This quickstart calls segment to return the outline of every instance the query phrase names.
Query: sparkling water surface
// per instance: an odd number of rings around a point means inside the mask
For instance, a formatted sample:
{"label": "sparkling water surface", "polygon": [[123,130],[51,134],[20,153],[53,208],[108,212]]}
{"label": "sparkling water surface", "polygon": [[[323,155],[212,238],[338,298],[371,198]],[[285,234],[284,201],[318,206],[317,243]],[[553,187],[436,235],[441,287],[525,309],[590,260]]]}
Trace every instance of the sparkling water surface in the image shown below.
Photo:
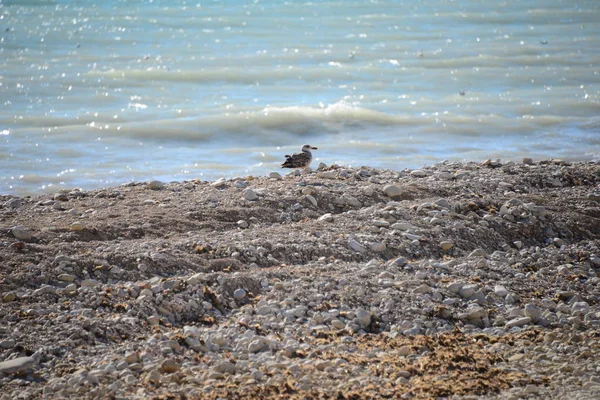
{"label": "sparkling water surface", "polygon": [[88,189],[142,180],[160,179],[164,181],[259,175],[278,170],[284,154],[298,150],[305,142],[320,148],[313,154],[318,161],[353,166],[366,165],[397,169],[414,168],[444,160],[517,160],[523,157],[598,160],[600,152],[600,10],[598,1],[403,1],[324,1],[302,2],[262,1],[12,1],[0,1],[0,194],[29,194],[75,187]]}

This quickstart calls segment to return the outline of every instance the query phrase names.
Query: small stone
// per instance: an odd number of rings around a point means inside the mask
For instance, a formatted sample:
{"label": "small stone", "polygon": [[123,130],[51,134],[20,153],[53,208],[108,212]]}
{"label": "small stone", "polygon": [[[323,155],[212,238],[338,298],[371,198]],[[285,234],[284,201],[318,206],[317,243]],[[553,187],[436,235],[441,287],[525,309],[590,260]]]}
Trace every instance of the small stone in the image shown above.
{"label": "small stone", "polygon": [[234,291],[233,295],[235,299],[242,299],[246,297],[247,293],[243,288],[239,288]]}
{"label": "small stone", "polygon": [[471,252],[468,256],[468,258],[473,258],[484,257],[486,256],[486,252],[483,249],[479,248]]}
{"label": "small stone", "polygon": [[180,363],[172,359],[167,359],[161,363],[160,370],[164,373],[168,373],[166,374],[177,372],[181,367]]}
{"label": "small stone", "polygon": [[125,357],[125,361],[129,364],[131,364],[139,362],[139,359],[137,354],[135,353],[128,353]]}
{"label": "small stone", "polygon": [[573,314],[586,314],[588,313],[590,309],[590,305],[586,302],[585,301],[581,301],[581,302],[574,302],[571,309]]}
{"label": "small stone", "polygon": [[447,209],[448,211],[451,207],[451,205],[450,203],[447,199],[443,198],[441,198],[434,202],[435,205],[443,209]]}
{"label": "small stone", "polygon": [[160,190],[164,188],[164,184],[160,181],[156,180],[153,180],[146,185],[147,188],[153,190]]}
{"label": "small stone", "polygon": [[384,220],[375,220],[374,222],[373,220],[373,225],[377,227],[389,227],[390,225],[390,223]]}
{"label": "small stone", "polygon": [[450,292],[458,295],[461,289],[465,284],[462,282],[452,282],[447,287]]}
{"label": "small stone", "polygon": [[8,208],[17,209],[23,206],[23,204],[25,204],[24,200],[19,198],[13,198],[9,200],[8,200],[4,203],[4,207]]}
{"label": "small stone", "polygon": [[592,201],[599,202],[600,202],[600,192],[596,192],[598,193],[592,193],[588,194],[587,198]]}
{"label": "small stone", "polygon": [[521,327],[526,325],[532,322],[532,318],[530,317],[520,317],[522,318],[517,318],[507,322],[505,326],[505,329],[510,329],[514,327]]}
{"label": "small stone", "polygon": [[308,200],[314,208],[318,206],[317,200],[311,195],[309,194],[305,196],[306,200]]}
{"label": "small stone", "polygon": [[504,286],[500,285],[496,285],[494,288],[494,293],[500,297],[505,298],[508,294],[509,293],[507,289]]}
{"label": "small stone", "polygon": [[348,194],[343,194],[341,198],[344,204],[357,208],[361,208],[362,204],[357,198]]}
{"label": "small stone", "polygon": [[58,276],[58,280],[65,282],[72,282],[77,278],[73,275],[69,274],[61,274]]}
{"label": "small stone", "polygon": [[11,232],[14,237],[19,240],[24,240],[26,241],[31,239],[32,235],[30,231],[25,227],[20,225],[21,226],[16,226],[12,228]]}
{"label": "small stone", "polygon": [[255,201],[259,199],[259,197],[257,193],[253,190],[249,188],[245,190],[244,189],[243,195],[246,200],[251,201]]}
{"label": "small stone", "polygon": [[474,285],[466,285],[461,287],[459,291],[459,294],[462,298],[467,299],[471,298],[474,295],[478,288],[478,286],[473,284]]}
{"label": "small stone", "polygon": [[69,227],[70,230],[73,231],[81,231],[85,229],[86,227],[84,223],[80,222],[73,222]]}
{"label": "small stone", "polygon": [[2,301],[5,303],[11,302],[15,300],[17,297],[15,293],[13,292],[9,292],[5,294],[4,294],[2,298]]}
{"label": "small stone", "polygon": [[326,179],[336,179],[338,175],[337,172],[338,171],[332,170],[330,171],[321,171],[317,173],[317,177],[319,178]]}
{"label": "small stone", "polygon": [[432,288],[425,284],[423,284],[417,287],[418,288],[413,289],[413,293],[416,294],[425,294],[430,293],[432,292]]}
{"label": "small stone", "polygon": [[243,229],[245,229],[249,227],[249,225],[247,221],[243,220],[239,220],[238,222],[237,220],[237,226]]}
{"label": "small stone", "polygon": [[454,246],[453,242],[449,241],[444,241],[440,242],[440,246],[444,252],[450,249]]}
{"label": "small stone", "polygon": [[412,224],[404,222],[398,222],[391,225],[392,230],[393,229],[396,229],[404,231],[407,231],[415,228]]}
{"label": "small stone", "polygon": [[100,285],[100,282],[96,280],[92,279],[86,279],[81,282],[81,287],[95,287]]}
{"label": "small stone", "polygon": [[406,232],[402,234],[404,237],[412,241],[420,240],[421,238],[421,236],[419,235],[407,233]]}
{"label": "small stone", "polygon": [[361,244],[355,240],[353,239],[349,239],[348,244],[351,249],[357,252],[362,253],[366,252],[366,248]]}
{"label": "small stone", "polygon": [[336,329],[344,329],[345,325],[342,321],[336,318],[331,321],[331,325]]}
{"label": "small stone", "polygon": [[160,321],[160,320],[158,316],[151,316],[147,318],[147,322],[152,326],[158,326]]}
{"label": "small stone", "polygon": [[248,346],[248,352],[251,353],[257,353],[261,351],[265,345],[263,341],[264,340],[258,339],[251,341]]}
{"label": "small stone", "polygon": [[412,354],[413,351],[411,347],[406,345],[405,346],[401,346],[397,351],[398,355],[402,357],[405,357],[411,354]]}
{"label": "small stone", "polygon": [[332,222],[334,219],[331,213],[327,213],[325,214],[324,214],[318,218],[318,221]]}
{"label": "small stone", "polygon": [[404,257],[399,257],[394,259],[389,262],[389,265],[400,267],[404,267],[408,262],[408,260]]}
{"label": "small stone", "polygon": [[402,191],[400,187],[393,185],[388,185],[383,188],[383,192],[388,196],[392,198],[398,197],[402,195]]}
{"label": "small stone", "polygon": [[32,368],[37,364],[36,360],[32,357],[20,357],[11,360],[0,362],[0,373],[8,374],[15,373],[28,370]]}
{"label": "small stone", "polygon": [[522,159],[522,163],[528,165],[533,165],[534,163],[533,159],[528,157],[526,157]]}
{"label": "small stone", "polygon": [[272,172],[269,174],[269,178],[279,180],[283,179],[282,178],[281,174],[280,174],[277,172]]}
{"label": "small stone", "polygon": [[332,364],[330,360],[322,360],[315,362],[315,366],[317,369],[318,370],[323,371],[327,368],[331,366]]}
{"label": "small stone", "polygon": [[524,311],[525,316],[530,317],[534,323],[536,323],[541,319],[542,315],[542,310],[538,307],[531,303],[525,304]]}
{"label": "small stone", "polygon": [[467,310],[467,313],[466,318],[469,320],[480,320],[484,318],[487,318],[488,316],[487,310],[481,307],[477,306],[471,308]]}
{"label": "small stone", "polygon": [[385,251],[387,247],[386,246],[384,243],[380,242],[375,242],[377,243],[373,243],[369,246],[372,251],[376,252],[380,252]]}
{"label": "small stone", "polygon": [[421,170],[414,170],[412,171],[411,171],[410,175],[416,177],[425,177],[429,176],[429,173],[425,171]]}
{"label": "small stone", "polygon": [[370,325],[372,316],[371,313],[363,309],[358,309],[356,313],[356,321],[360,326],[364,328]]}
{"label": "small stone", "polygon": [[230,360],[225,360],[218,363],[214,366],[214,371],[225,374],[234,374],[236,369],[235,366]]}
{"label": "small stone", "polygon": [[16,345],[16,341],[12,339],[8,339],[0,342],[0,348],[9,349],[7,348],[12,348]]}

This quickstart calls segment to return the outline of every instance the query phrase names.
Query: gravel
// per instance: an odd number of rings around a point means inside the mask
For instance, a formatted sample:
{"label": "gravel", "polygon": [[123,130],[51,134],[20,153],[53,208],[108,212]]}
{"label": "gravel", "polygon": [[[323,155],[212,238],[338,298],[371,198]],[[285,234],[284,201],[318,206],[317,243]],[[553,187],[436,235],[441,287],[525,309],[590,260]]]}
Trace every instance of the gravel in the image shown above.
{"label": "gravel", "polygon": [[0,399],[53,398],[209,398],[449,398],[599,398],[598,337],[600,333],[600,243],[599,164],[527,160],[523,162],[445,162],[411,172],[320,165],[316,172],[204,181],[131,183],[93,191],[67,190],[34,198],[0,197]]}

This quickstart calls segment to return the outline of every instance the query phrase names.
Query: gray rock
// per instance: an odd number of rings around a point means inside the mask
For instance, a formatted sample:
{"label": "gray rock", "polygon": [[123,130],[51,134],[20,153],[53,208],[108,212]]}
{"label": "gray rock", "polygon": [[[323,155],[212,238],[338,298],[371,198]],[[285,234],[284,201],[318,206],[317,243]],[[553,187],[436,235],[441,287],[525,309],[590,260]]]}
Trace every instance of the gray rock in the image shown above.
{"label": "gray rock", "polygon": [[224,360],[224,361],[219,362],[213,367],[214,371],[225,374],[234,374],[236,370],[235,366],[232,362],[228,360]]}
{"label": "gray rock", "polygon": [[573,314],[586,314],[588,313],[590,309],[590,305],[586,302],[585,301],[581,301],[581,302],[574,302],[571,308]]}
{"label": "gray rock", "polygon": [[248,352],[251,353],[257,353],[262,350],[265,346],[265,345],[264,341],[259,338],[252,341],[248,344]]}
{"label": "gray rock", "polygon": [[600,202],[600,192],[596,192],[598,193],[590,193],[587,198],[592,201],[599,202]]}
{"label": "gray rock", "polygon": [[434,204],[444,209],[450,209],[451,207],[451,205],[447,199],[442,198],[440,199],[436,200]]}
{"label": "gray rock", "polygon": [[17,239],[26,241],[32,239],[32,236],[33,237],[31,233],[25,226],[20,225],[12,228],[11,231],[12,235]]}
{"label": "gray rock", "polygon": [[444,252],[445,251],[450,250],[454,245],[452,241],[441,241],[440,244],[440,246]]}
{"label": "gray rock", "polygon": [[249,225],[247,221],[244,220],[240,220],[236,222],[237,226],[243,229],[245,229],[249,227]]}
{"label": "gray rock", "polygon": [[243,195],[246,200],[251,201],[255,201],[259,199],[259,197],[257,193],[253,190],[249,188],[245,190],[244,189]]}
{"label": "gray rock", "polygon": [[326,179],[335,179],[339,176],[338,175],[337,171],[333,170],[329,171],[321,171],[317,173],[317,177],[319,178]]}
{"label": "gray rock", "polygon": [[416,177],[425,177],[429,176],[429,173],[425,171],[421,170],[414,170],[412,171],[411,171],[410,175]]}
{"label": "gray rock", "polygon": [[383,188],[383,192],[388,196],[392,198],[398,197],[402,195],[402,191],[400,187],[393,185],[388,185]]}
{"label": "gray rock", "polygon": [[451,293],[455,294],[459,294],[460,291],[463,286],[465,285],[464,282],[456,281],[458,282],[453,282],[448,285],[447,288]]}
{"label": "gray rock", "polygon": [[246,290],[243,289],[243,288],[239,288],[235,290],[233,294],[234,298],[238,299],[242,299],[246,297]]}
{"label": "gray rock", "polygon": [[416,294],[425,294],[430,293],[432,292],[432,288],[425,284],[423,284],[413,289],[413,293]]}
{"label": "gray rock", "polygon": [[164,184],[160,181],[156,180],[153,180],[146,185],[147,188],[153,190],[160,190],[164,188]]}
{"label": "gray rock", "polygon": [[483,249],[479,248],[471,252],[468,256],[470,258],[474,258],[485,257],[487,253]]}
{"label": "gray rock", "polygon": [[532,318],[530,317],[520,317],[522,318],[517,318],[507,322],[505,326],[505,329],[510,329],[514,327],[521,327],[526,325],[532,322]]}
{"label": "gray rock", "polygon": [[538,322],[542,316],[542,309],[531,303],[525,304],[524,311],[525,316],[530,317],[534,323]]}
{"label": "gray rock", "polygon": [[348,242],[349,247],[353,250],[357,252],[362,253],[366,252],[367,249],[361,244],[355,240],[353,239],[349,239]]}
{"label": "gray rock", "polygon": [[309,194],[305,196],[306,199],[313,207],[317,207],[318,205],[317,200],[311,195]]}
{"label": "gray rock", "polygon": [[375,220],[374,222],[373,220],[373,225],[377,227],[389,227],[390,225],[390,223],[384,220]]}
{"label": "gray rock", "polygon": [[467,299],[471,298],[475,293],[478,289],[478,285],[473,284],[471,285],[466,285],[461,287],[459,291],[459,294],[462,298]]}
{"label": "gray rock", "polygon": [[328,213],[324,214],[318,218],[318,221],[332,222],[334,219],[332,214],[331,213]]}
{"label": "gray rock", "polygon": [[21,207],[25,204],[24,200],[20,198],[13,198],[4,202],[4,207],[13,209],[17,209]]}
{"label": "gray rock", "polygon": [[407,231],[415,228],[412,224],[404,222],[398,222],[391,225],[392,230],[393,229],[396,229],[404,231]]}
{"label": "gray rock", "polygon": [[384,243],[380,242],[377,242],[373,243],[369,246],[372,251],[377,252],[385,251],[387,247],[386,246]]}
{"label": "gray rock", "polygon": [[0,362],[0,373],[9,374],[16,373],[28,370],[32,368],[37,365],[36,359],[32,357],[20,357],[8,361]]}
{"label": "gray rock", "polygon": [[364,328],[370,325],[372,316],[370,312],[363,309],[358,309],[356,313],[356,322],[363,328]]}
{"label": "gray rock", "polygon": [[496,285],[494,288],[494,293],[500,297],[505,298],[508,294],[509,293],[507,289],[504,286],[500,285]]}

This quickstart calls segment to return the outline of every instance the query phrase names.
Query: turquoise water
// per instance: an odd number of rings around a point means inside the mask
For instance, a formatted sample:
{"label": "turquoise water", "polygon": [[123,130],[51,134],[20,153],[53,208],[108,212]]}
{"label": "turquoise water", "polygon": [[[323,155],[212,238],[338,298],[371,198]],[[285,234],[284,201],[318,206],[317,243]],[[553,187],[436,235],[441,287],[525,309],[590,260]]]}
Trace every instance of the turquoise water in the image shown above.
{"label": "turquoise water", "polygon": [[298,150],[306,142],[319,148],[314,157],[328,164],[363,165],[400,169],[413,168],[443,160],[519,159],[523,157],[598,160],[600,155],[600,6],[597,1],[338,1],[290,2],[272,1],[0,1],[0,193],[27,194],[76,187],[93,188],[137,180],[211,179],[277,171],[284,154]]}

